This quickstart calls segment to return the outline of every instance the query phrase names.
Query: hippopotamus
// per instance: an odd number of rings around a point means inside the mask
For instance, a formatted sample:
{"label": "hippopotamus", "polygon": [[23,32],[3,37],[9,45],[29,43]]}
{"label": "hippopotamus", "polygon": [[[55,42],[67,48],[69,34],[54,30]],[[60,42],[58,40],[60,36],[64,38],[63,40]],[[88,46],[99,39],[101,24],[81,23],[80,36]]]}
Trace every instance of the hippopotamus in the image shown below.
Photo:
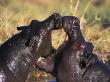
{"label": "hippopotamus", "polygon": [[35,64],[36,61],[40,56],[45,57],[47,56],[54,51],[54,48],[52,47],[51,38],[51,34],[52,30],[56,30],[60,28],[61,27],[57,27],[61,25],[61,15],[57,14],[59,13],[55,13],[53,14],[43,21],[34,20],[33,19],[29,25],[25,26],[18,27],[17,29],[20,32],[14,35],[6,41],[0,46],[0,82],[25,82],[26,78],[28,77],[28,73],[31,71],[31,67]]}
{"label": "hippopotamus", "polygon": [[63,16],[62,19],[62,26],[64,30],[68,36],[68,38],[65,42],[60,45],[58,49],[54,52],[53,53],[52,55],[47,57],[48,58],[39,59],[41,60],[37,61],[36,66],[37,67],[42,70],[52,74],[52,75],[56,77],[56,82],[110,82],[110,67],[109,67],[103,63],[104,62],[99,61],[98,57],[93,52],[93,47],[94,47],[92,43],[88,42],[86,42],[81,32],[80,27],[80,22],[78,18],[74,16]]}

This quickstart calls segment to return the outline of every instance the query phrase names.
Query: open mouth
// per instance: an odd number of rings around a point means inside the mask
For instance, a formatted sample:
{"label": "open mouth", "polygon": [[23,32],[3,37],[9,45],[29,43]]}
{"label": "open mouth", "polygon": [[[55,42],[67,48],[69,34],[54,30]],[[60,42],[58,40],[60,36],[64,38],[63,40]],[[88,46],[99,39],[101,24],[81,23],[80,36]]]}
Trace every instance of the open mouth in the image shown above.
{"label": "open mouth", "polygon": [[54,48],[58,48],[63,42],[67,40],[67,36],[64,30],[62,29],[58,29],[60,30],[55,30],[53,31],[51,37],[52,35],[52,45]]}

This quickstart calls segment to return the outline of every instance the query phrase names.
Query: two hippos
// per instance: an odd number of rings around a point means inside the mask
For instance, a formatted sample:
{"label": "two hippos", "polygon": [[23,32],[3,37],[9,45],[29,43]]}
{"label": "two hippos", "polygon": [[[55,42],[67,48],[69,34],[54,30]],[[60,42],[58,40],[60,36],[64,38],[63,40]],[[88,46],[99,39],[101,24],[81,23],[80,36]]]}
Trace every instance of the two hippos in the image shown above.
{"label": "two hippos", "polygon": [[[16,34],[9,39],[0,46],[0,82],[25,82],[26,79],[31,69],[30,68],[34,65],[42,70],[43,70],[51,74],[56,77],[56,81],[59,82],[81,82],[79,81],[86,82],[109,82],[110,80],[110,72],[109,70],[110,68],[106,66],[106,65],[99,61],[96,55],[92,53],[93,47],[94,46],[90,43],[85,41],[80,29],[80,23],[78,18],[73,16],[63,16],[63,17],[57,13],[54,13],[45,20],[43,21],[32,20],[30,24],[26,26],[18,27],[17,29],[21,32],[17,34]],[[68,40],[61,44],[57,50],[56,50],[52,47],[51,38],[51,34],[52,30],[55,30],[63,28],[68,36]],[[44,57],[46,58],[42,60],[37,62],[37,65],[36,63],[36,59],[37,61],[39,57]]]}

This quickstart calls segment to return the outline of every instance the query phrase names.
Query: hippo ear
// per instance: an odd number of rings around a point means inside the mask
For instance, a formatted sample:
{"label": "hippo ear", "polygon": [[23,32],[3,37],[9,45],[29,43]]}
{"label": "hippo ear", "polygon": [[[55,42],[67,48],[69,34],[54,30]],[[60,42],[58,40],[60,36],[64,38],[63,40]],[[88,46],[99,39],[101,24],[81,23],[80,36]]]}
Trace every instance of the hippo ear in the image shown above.
{"label": "hippo ear", "polygon": [[20,26],[22,27],[17,27],[18,32],[19,31],[23,30],[28,26]]}
{"label": "hippo ear", "polygon": [[30,24],[30,26],[32,26],[39,22],[38,20],[32,20]]}

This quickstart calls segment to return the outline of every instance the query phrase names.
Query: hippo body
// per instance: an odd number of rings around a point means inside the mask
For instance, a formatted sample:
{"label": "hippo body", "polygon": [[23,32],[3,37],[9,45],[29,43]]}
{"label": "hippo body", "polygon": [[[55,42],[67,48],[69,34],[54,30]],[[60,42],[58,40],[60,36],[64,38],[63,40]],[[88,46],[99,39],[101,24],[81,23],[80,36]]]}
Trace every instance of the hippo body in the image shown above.
{"label": "hippo body", "polygon": [[42,60],[37,62],[36,67],[39,67],[40,69],[52,74],[52,75],[56,77],[56,81],[59,82],[110,82],[110,67],[106,66],[105,64],[100,61],[96,55],[92,53],[93,49],[93,45],[90,43],[85,41],[83,36],[81,32],[78,18],[71,16],[64,16],[62,19],[62,23],[64,31],[65,31],[68,36],[68,41],[67,39],[66,43],[62,43],[60,47],[54,52],[52,57],[50,56],[51,58],[42,59]]}
{"label": "hippo body", "polygon": [[54,30],[58,29],[56,25],[57,25],[57,21],[59,21],[61,17],[59,14],[56,13],[52,15],[45,20],[40,22],[36,20],[31,21],[30,25],[26,26],[18,27],[17,29],[21,31],[20,33],[16,34],[9,39],[0,46],[0,82],[25,82],[28,76],[28,74],[38,58],[41,56],[45,57],[46,56],[53,52],[54,48],[52,47],[51,38],[51,34],[52,30]]}

